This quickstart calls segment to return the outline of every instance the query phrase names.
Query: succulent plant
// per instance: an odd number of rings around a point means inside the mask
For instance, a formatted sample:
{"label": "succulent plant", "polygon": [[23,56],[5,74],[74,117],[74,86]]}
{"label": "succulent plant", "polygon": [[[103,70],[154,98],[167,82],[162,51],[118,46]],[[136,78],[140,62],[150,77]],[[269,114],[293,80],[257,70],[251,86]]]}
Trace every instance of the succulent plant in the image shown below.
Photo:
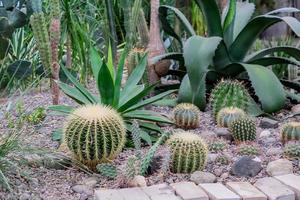
{"label": "succulent plant", "polygon": [[128,158],[125,169],[124,174],[126,178],[126,179],[130,180],[134,178],[135,176],[140,174],[140,161],[136,156],[132,156]]}
{"label": "succulent plant", "polygon": [[173,117],[175,121],[175,123],[178,127],[186,129],[195,128],[199,126],[200,111],[197,106],[194,105],[189,103],[180,103],[174,108],[173,113]]}
{"label": "succulent plant", "polygon": [[300,159],[300,144],[287,144],[285,147],[284,152],[285,156],[290,159]]}
{"label": "succulent plant", "polygon": [[254,156],[259,155],[259,149],[255,146],[248,144],[243,144],[245,145],[241,145],[238,149],[238,154],[244,156]]}
{"label": "succulent plant", "polygon": [[223,154],[219,154],[221,155],[218,155],[215,162],[222,165],[228,165],[230,160],[229,157]]}
{"label": "succulent plant", "polygon": [[250,96],[247,90],[243,85],[241,82],[229,80],[221,80],[212,91],[211,93],[210,102],[213,110],[213,114],[215,118],[216,117],[219,111],[223,108],[230,107],[234,107],[239,108],[243,110],[247,110],[247,107],[250,100]]}
{"label": "succulent plant", "polygon": [[218,126],[227,128],[233,121],[237,119],[245,116],[245,112],[241,109],[232,107],[224,108],[222,108],[218,113],[216,118],[217,124]]}
{"label": "succulent plant", "polygon": [[65,125],[64,132],[64,139],[69,149],[79,161],[85,164],[93,170],[95,170],[97,164],[108,162],[115,158],[122,149],[124,145],[126,137],[126,129],[123,120],[117,112],[109,107],[100,105],[87,105],[78,108],[70,115]]}
{"label": "succulent plant", "polygon": [[204,142],[201,137],[193,133],[184,131],[185,132],[178,132],[173,134],[167,142],[167,144],[170,148],[171,153],[172,155],[170,168],[173,173],[190,173],[199,170],[203,170],[206,164],[208,151],[207,146]]}
{"label": "succulent plant", "polygon": [[299,141],[300,139],[300,122],[289,122],[284,125],[283,126],[281,130],[281,138],[284,144],[285,143],[289,141]]}
{"label": "succulent plant", "polygon": [[117,169],[114,165],[107,163],[101,163],[103,164],[98,164],[97,167],[96,166],[98,172],[102,175],[108,178],[113,179],[117,177],[118,173]]}
{"label": "succulent plant", "polygon": [[234,121],[230,124],[229,129],[233,137],[236,142],[241,142],[252,141],[256,140],[256,126],[255,122],[251,119],[247,117],[243,117],[245,118],[241,118]]}
{"label": "succulent plant", "polygon": [[42,122],[45,118],[46,116],[46,112],[44,108],[40,107],[39,107],[36,109],[26,117],[27,121],[32,124],[37,125]]}
{"label": "succulent plant", "polygon": [[227,145],[227,143],[223,140],[216,140],[218,141],[214,141],[209,144],[209,151],[214,152],[219,152],[225,150],[225,149]]}

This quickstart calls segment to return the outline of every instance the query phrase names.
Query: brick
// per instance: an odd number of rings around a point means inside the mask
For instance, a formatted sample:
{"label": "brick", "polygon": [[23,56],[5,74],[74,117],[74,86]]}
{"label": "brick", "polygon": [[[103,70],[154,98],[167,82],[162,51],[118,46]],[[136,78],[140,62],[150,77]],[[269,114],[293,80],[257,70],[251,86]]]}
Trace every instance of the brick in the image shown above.
{"label": "brick", "polygon": [[270,177],[266,177],[255,181],[257,182],[253,185],[256,187],[264,193],[268,198],[268,200],[295,200],[295,196],[294,192],[284,185],[279,181],[274,178]]}
{"label": "brick", "polygon": [[150,197],[154,195],[170,194],[174,194],[175,192],[172,187],[168,185],[165,183],[161,184],[160,184],[147,187],[142,187],[141,189]]}
{"label": "brick", "polygon": [[223,185],[219,183],[208,183],[206,184],[201,184],[199,185],[208,195],[211,200],[240,200],[241,198],[236,194],[227,188]]}
{"label": "brick", "polygon": [[181,197],[184,200],[207,200],[209,199],[206,193],[199,187],[194,183],[192,182],[179,182],[181,183],[177,183],[171,184],[177,195]]}
{"label": "brick", "polygon": [[124,200],[124,199],[120,194],[118,191],[119,190],[111,189],[100,189],[95,191],[95,200]]}
{"label": "brick", "polygon": [[228,182],[226,185],[229,189],[233,191],[241,197],[242,197],[243,200],[267,200],[267,196],[265,195],[260,191],[252,185],[250,183],[246,182]]}
{"label": "brick", "polygon": [[182,200],[182,199],[174,194],[161,194],[159,195],[153,195],[149,198],[152,200]]}
{"label": "brick", "polygon": [[136,188],[127,188],[118,190],[118,191],[123,198],[125,200],[150,200],[150,198],[145,194],[147,193],[144,193],[142,189],[138,187],[134,187]]}
{"label": "brick", "polygon": [[298,176],[293,174],[290,174],[286,175],[276,176],[275,178],[292,190],[295,192],[296,198],[298,200],[300,200],[300,176]]}

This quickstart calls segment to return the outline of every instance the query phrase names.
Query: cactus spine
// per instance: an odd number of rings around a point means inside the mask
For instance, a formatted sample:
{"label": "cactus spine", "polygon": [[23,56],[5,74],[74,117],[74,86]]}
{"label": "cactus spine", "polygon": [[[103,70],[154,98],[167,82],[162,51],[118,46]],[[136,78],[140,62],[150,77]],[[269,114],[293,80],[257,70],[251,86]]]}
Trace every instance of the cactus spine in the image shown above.
{"label": "cactus spine", "polygon": [[242,118],[241,118],[234,121],[230,124],[229,129],[235,141],[238,142],[252,141],[256,139],[256,126],[255,122],[251,119],[246,117]]}
{"label": "cactus spine", "polygon": [[216,122],[217,120],[217,125],[221,127],[229,127],[230,124],[235,120],[244,116],[245,116],[245,112],[238,108],[230,107],[228,108],[224,108],[219,111],[217,115]]}
{"label": "cactus spine", "polygon": [[173,111],[173,117],[175,121],[175,123],[178,127],[186,129],[195,128],[199,126],[200,111],[198,107],[192,104],[188,103],[181,103],[176,106]]}
{"label": "cactus spine", "polygon": [[64,134],[64,140],[70,150],[78,160],[92,169],[95,170],[97,164],[110,161],[116,157],[121,151],[124,145],[126,137],[126,129],[123,120],[117,112],[111,108],[100,105],[86,105],[75,110],[69,117],[65,125]]}
{"label": "cactus spine", "polygon": [[234,107],[239,108],[243,110],[247,110],[248,103],[250,99],[250,96],[248,92],[245,87],[241,83],[237,81],[227,80],[221,80],[212,91],[210,99],[211,107],[212,105],[213,113],[214,117],[216,117],[218,113],[222,108],[229,107]]}
{"label": "cactus spine", "polygon": [[175,173],[190,173],[198,170],[202,170],[205,168],[207,157],[208,152],[207,145],[203,141],[201,137],[197,135],[190,132],[179,132],[171,136],[167,143],[170,148],[172,156],[171,163],[171,171]]}
{"label": "cactus spine", "polygon": [[283,142],[284,143],[285,143],[289,141],[299,141],[300,139],[300,122],[289,122],[283,126],[281,130],[281,138]]}

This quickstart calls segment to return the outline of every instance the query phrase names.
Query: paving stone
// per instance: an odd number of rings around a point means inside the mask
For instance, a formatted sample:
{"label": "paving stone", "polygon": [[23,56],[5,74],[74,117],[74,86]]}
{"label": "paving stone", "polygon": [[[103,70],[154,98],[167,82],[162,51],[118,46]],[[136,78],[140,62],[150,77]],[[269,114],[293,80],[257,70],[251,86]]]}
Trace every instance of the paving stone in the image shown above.
{"label": "paving stone", "polygon": [[177,183],[171,184],[177,195],[181,197],[184,200],[207,200],[209,199],[206,193],[199,187],[194,183],[192,182],[179,182],[181,183]]}
{"label": "paving stone", "polygon": [[142,189],[138,187],[134,187],[136,188],[127,188],[118,190],[118,191],[123,198],[125,200],[150,200],[150,197],[147,196],[146,193],[144,193]]}
{"label": "paving stone", "polygon": [[287,174],[289,175],[276,176],[275,178],[285,185],[289,187],[290,189],[294,191],[296,195],[296,199],[299,200],[300,200],[300,176],[299,176],[292,174]]}
{"label": "paving stone", "polygon": [[226,185],[227,187],[239,195],[244,200],[267,200],[267,196],[263,194],[263,193],[256,188],[254,186],[247,182],[228,182]]}
{"label": "paving stone", "polygon": [[227,188],[223,185],[219,183],[209,183],[207,184],[201,184],[199,185],[208,195],[211,200],[240,200],[241,198],[236,194]]}
{"label": "paving stone", "polygon": [[150,197],[152,197],[154,195],[170,195],[175,193],[175,192],[172,187],[168,185],[165,183],[161,184],[160,184],[147,187],[142,187],[141,189]]}
{"label": "paving stone", "polygon": [[118,191],[119,190],[113,189],[99,189],[101,190],[96,190],[95,193],[95,200],[124,200],[124,199]]}
{"label": "paving stone", "polygon": [[174,194],[162,194],[160,195],[154,195],[149,198],[152,200],[182,200],[182,199]]}
{"label": "paving stone", "polygon": [[270,177],[266,177],[255,181],[257,182],[253,185],[256,187],[264,193],[268,198],[268,200],[295,200],[295,196],[294,192],[284,185],[279,181],[274,178]]}

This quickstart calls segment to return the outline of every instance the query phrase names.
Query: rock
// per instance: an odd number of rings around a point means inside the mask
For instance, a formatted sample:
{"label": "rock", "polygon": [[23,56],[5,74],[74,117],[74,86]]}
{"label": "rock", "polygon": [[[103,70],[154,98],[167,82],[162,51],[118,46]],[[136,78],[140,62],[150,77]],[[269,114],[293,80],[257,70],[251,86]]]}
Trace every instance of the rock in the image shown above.
{"label": "rock", "polygon": [[220,177],[223,179],[225,179],[229,177],[229,173],[223,173]]}
{"label": "rock", "polygon": [[30,181],[31,186],[35,187],[36,189],[39,185],[39,180],[36,178],[31,178]]}
{"label": "rock", "polygon": [[214,170],[214,174],[218,177],[220,177],[222,175],[223,171],[221,168],[218,168]]}
{"label": "rock", "polygon": [[266,153],[267,156],[281,155],[283,152],[284,151],[280,148],[276,148],[272,147],[268,149]]}
{"label": "rock", "polygon": [[260,122],[260,125],[258,125],[262,128],[267,129],[271,128],[273,129],[278,128],[278,121],[272,120],[274,119],[266,118],[262,118]]}
{"label": "rock", "polygon": [[146,187],[147,185],[145,177],[143,176],[137,175],[139,176],[136,176],[131,180],[128,182],[128,186],[131,187]]}
{"label": "rock", "polygon": [[98,182],[98,178],[96,177],[90,177],[86,179],[83,181],[83,184],[91,188],[94,188]]}
{"label": "rock", "polygon": [[282,175],[289,174],[293,173],[293,166],[292,162],[286,159],[280,159],[278,160],[273,161],[269,163],[268,163],[266,171],[271,176],[277,176]]}
{"label": "rock", "polygon": [[201,137],[210,139],[213,138],[217,137],[217,134],[215,132],[211,131],[203,131],[202,133],[201,131],[201,135],[200,133]]}
{"label": "rock", "polygon": [[91,188],[86,185],[76,185],[72,187],[72,190],[77,193],[91,195],[93,195],[93,190],[92,192]]}
{"label": "rock", "polygon": [[292,113],[295,114],[300,113],[300,104],[298,104],[294,106],[291,108]]}
{"label": "rock", "polygon": [[261,138],[267,138],[271,136],[271,132],[269,130],[265,130],[261,132],[259,136]]}
{"label": "rock", "polygon": [[271,137],[267,138],[264,138],[263,142],[264,144],[268,144],[268,145],[276,143],[277,140],[275,139],[277,138]]}
{"label": "rock", "polygon": [[253,177],[257,175],[262,169],[261,162],[254,161],[251,157],[245,156],[241,158],[234,163],[231,169],[231,173],[236,176],[241,177]]}
{"label": "rock", "polygon": [[197,184],[204,183],[213,183],[217,181],[217,179],[215,175],[211,173],[208,172],[196,171],[195,172],[191,174],[190,181],[191,181]]}
{"label": "rock", "polygon": [[231,141],[233,141],[233,137],[232,136],[227,128],[219,128],[215,129],[215,132],[217,136],[225,139]]}
{"label": "rock", "polygon": [[31,196],[31,195],[27,193],[23,193],[19,198],[19,200],[29,200]]}
{"label": "rock", "polygon": [[218,156],[218,154],[214,153],[209,153],[208,155],[207,162],[210,163],[214,163],[216,160]]}

